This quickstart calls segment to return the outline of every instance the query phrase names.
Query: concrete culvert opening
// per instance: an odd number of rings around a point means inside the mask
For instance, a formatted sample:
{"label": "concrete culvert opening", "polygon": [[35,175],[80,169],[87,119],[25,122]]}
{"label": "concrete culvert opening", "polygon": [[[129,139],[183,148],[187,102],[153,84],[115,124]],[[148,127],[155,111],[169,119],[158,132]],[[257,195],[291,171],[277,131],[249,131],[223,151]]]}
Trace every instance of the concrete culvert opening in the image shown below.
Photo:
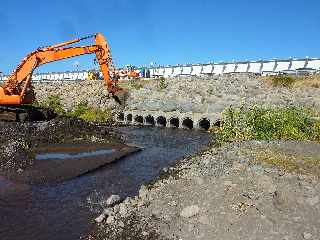
{"label": "concrete culvert opening", "polygon": [[199,128],[203,130],[209,130],[210,126],[210,121],[208,119],[204,118],[205,119],[201,119],[199,122]]}
{"label": "concrete culvert opening", "polygon": [[134,122],[137,124],[143,124],[143,117],[138,115],[138,117],[137,115],[134,119]]}
{"label": "concrete culvert opening", "polygon": [[170,122],[170,127],[174,127],[178,128],[179,126],[179,119],[177,118],[171,118],[169,124]]}
{"label": "concrete culvert opening", "polygon": [[155,121],[153,116],[149,115],[146,117],[145,116],[145,121],[146,125],[155,125]]}
{"label": "concrete culvert opening", "polygon": [[128,114],[126,118],[126,119],[128,122],[132,122],[132,114]]}
{"label": "concrete culvert opening", "polygon": [[118,121],[124,121],[124,113],[120,113],[117,115]]}
{"label": "concrete culvert opening", "polygon": [[157,126],[160,126],[165,127],[167,123],[167,121],[165,117],[161,116],[160,115],[157,119],[156,124],[157,122]]}
{"label": "concrete culvert opening", "polygon": [[182,127],[188,129],[192,129],[193,127],[193,121],[189,118],[185,118],[187,119],[184,119],[182,123]]}

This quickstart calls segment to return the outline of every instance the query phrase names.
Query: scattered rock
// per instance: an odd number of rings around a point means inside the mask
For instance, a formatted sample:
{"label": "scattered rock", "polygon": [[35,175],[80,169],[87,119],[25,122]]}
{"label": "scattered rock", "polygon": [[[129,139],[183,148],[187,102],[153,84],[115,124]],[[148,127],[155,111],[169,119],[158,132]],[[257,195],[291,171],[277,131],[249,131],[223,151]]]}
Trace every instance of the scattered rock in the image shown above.
{"label": "scattered rock", "polygon": [[307,197],[306,201],[310,206],[314,206],[318,204],[319,202],[319,196],[314,196],[316,197],[308,198]]}
{"label": "scattered rock", "polygon": [[105,219],[106,215],[102,213],[103,214],[100,214],[96,219],[95,217],[95,222],[100,223]]}
{"label": "scattered rock", "polygon": [[119,195],[111,195],[107,200],[106,202],[107,206],[111,206],[116,204],[119,203],[121,199]]}
{"label": "scattered rock", "polygon": [[187,207],[186,207],[180,212],[180,216],[181,216],[185,218],[189,218],[194,216],[198,214],[200,210],[201,209],[197,206],[199,205],[192,205]]}
{"label": "scattered rock", "polygon": [[139,197],[143,199],[147,197],[148,191],[147,187],[144,185],[142,185],[139,190]]}
{"label": "scattered rock", "polygon": [[307,240],[312,239],[312,234],[307,232],[304,232],[303,234],[303,238]]}
{"label": "scattered rock", "polygon": [[210,223],[209,217],[206,215],[201,215],[199,218],[199,222],[202,224],[207,225],[211,224]]}
{"label": "scattered rock", "polygon": [[108,224],[112,224],[115,220],[114,216],[108,216],[107,220],[106,218],[106,223]]}
{"label": "scattered rock", "polygon": [[276,187],[274,183],[273,182],[272,178],[266,175],[259,175],[258,180],[258,187],[264,191],[266,191],[271,194],[274,194],[272,193],[276,192]]}

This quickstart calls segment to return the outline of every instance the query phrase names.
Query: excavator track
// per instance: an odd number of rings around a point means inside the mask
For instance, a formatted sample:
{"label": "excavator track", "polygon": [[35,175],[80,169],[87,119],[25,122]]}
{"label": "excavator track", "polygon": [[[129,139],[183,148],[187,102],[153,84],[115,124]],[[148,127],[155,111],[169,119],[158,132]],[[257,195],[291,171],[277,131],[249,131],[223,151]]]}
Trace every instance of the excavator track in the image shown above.
{"label": "excavator track", "polygon": [[28,105],[23,105],[19,106],[0,106],[0,121],[9,122],[28,122],[43,121],[52,119],[57,116],[56,115],[52,110],[43,108],[40,108]]}

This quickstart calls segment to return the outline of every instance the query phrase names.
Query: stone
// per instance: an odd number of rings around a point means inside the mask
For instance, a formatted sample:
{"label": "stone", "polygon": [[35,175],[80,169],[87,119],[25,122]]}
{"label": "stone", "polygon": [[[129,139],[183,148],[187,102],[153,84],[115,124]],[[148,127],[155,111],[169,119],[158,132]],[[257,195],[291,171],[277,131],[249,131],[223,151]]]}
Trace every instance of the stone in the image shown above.
{"label": "stone", "polygon": [[312,234],[307,232],[304,232],[303,234],[303,238],[307,240],[310,239],[312,239]]}
{"label": "stone", "polygon": [[276,187],[274,183],[273,182],[272,178],[266,175],[262,175],[258,177],[258,179],[257,183],[258,187],[264,191],[266,191],[271,194],[274,194],[272,193],[276,192]]}
{"label": "stone", "polygon": [[204,225],[209,225],[210,223],[209,217],[206,215],[201,215],[199,218],[199,222]]}
{"label": "stone", "polygon": [[125,204],[121,204],[119,209],[119,213],[121,216],[125,216],[127,213],[127,208]]}
{"label": "stone", "polygon": [[225,180],[223,184],[225,185],[223,186],[232,186],[233,185],[232,181],[227,180],[226,181]]}
{"label": "stone", "polygon": [[204,182],[203,178],[199,177],[195,177],[195,179],[194,179],[197,184],[200,185],[200,186],[204,184]]}
{"label": "stone", "polygon": [[111,195],[107,200],[106,202],[107,206],[111,206],[116,204],[120,202],[120,200],[121,200],[119,195]]}
{"label": "stone", "polygon": [[103,214],[100,214],[96,219],[95,217],[95,222],[100,223],[105,219],[106,215],[102,213]]}
{"label": "stone", "polygon": [[201,209],[197,206],[199,205],[190,205],[192,206],[188,206],[183,209],[180,213],[180,217],[181,216],[185,218],[189,218],[194,216],[198,214],[200,210]]}
{"label": "stone", "polygon": [[124,228],[125,224],[124,225],[123,221],[119,221],[118,224],[118,225],[120,228]]}
{"label": "stone", "polygon": [[113,223],[115,220],[114,216],[110,216],[106,219],[106,223],[109,224]]}
{"label": "stone", "polygon": [[139,190],[139,197],[142,198],[142,199],[147,197],[148,193],[148,188],[144,185],[142,185]]}
{"label": "stone", "polygon": [[314,206],[319,203],[319,196],[314,196],[316,197],[308,198],[307,197],[306,201],[310,206]]}
{"label": "stone", "polygon": [[106,215],[107,216],[112,215],[110,214],[114,214],[113,213],[112,209],[107,208],[105,209],[104,209],[102,214]]}

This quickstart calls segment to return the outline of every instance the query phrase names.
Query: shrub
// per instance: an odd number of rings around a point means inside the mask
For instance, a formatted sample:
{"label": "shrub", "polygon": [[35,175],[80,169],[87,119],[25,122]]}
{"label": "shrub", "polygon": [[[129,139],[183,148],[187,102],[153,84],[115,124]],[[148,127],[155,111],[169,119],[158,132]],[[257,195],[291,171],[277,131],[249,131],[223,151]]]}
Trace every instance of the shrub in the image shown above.
{"label": "shrub", "polygon": [[110,109],[104,110],[96,108],[88,107],[87,103],[85,102],[81,102],[83,103],[79,103],[71,112],[67,114],[67,116],[81,119],[85,121],[91,121],[104,123],[107,122],[111,122],[113,118],[112,119],[112,114]]}
{"label": "shrub", "polygon": [[225,110],[224,115],[224,124],[219,128],[210,129],[211,131],[217,134],[218,141],[222,142],[229,141],[256,140],[311,140],[320,141],[320,122],[313,119],[308,109],[292,107],[284,108],[267,108],[255,106],[249,109],[239,108],[233,108],[231,107]]}
{"label": "shrub", "polygon": [[40,102],[37,102],[33,105],[50,109],[56,113],[59,114],[65,114],[65,111],[61,102],[61,100],[59,96],[57,95],[50,95],[52,96],[47,96],[49,97],[45,100],[39,103]]}
{"label": "shrub", "polygon": [[111,122],[113,118],[112,119],[112,114],[110,110],[104,110],[92,108],[89,108],[89,109],[82,114],[81,114],[79,118],[84,120],[87,121],[93,121],[102,123]]}
{"label": "shrub", "polygon": [[67,114],[67,116],[73,117],[76,118],[80,118],[81,115],[85,113],[85,112],[89,110],[88,109],[87,102],[82,102],[77,105],[76,106],[72,111]]}
{"label": "shrub", "polygon": [[292,76],[286,75],[277,75],[275,76],[271,76],[270,81],[271,79],[272,86],[277,87],[292,87],[295,82],[295,80]]}
{"label": "shrub", "polygon": [[160,77],[159,80],[159,87],[161,90],[165,89],[168,85],[166,82],[164,77]]}

